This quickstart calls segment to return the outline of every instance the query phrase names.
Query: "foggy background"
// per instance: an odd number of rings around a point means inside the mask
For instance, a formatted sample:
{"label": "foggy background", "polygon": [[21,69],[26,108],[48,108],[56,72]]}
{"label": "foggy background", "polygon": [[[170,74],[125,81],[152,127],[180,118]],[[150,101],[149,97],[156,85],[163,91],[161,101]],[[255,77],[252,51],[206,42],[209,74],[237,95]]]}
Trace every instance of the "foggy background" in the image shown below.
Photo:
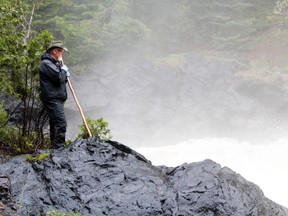
{"label": "foggy background", "polygon": [[[176,166],[185,162],[193,162],[209,158],[240,173],[245,178],[259,185],[267,197],[288,207],[287,201],[283,198],[288,192],[286,183],[288,179],[285,173],[287,161],[285,152],[287,152],[288,108],[287,61],[288,48],[286,26],[272,24],[275,1],[191,1],[189,9],[182,6],[181,1],[171,1],[167,2],[158,0],[157,7],[150,1],[145,1],[145,8],[140,1],[136,1],[134,6],[129,13],[136,18],[142,19],[138,14],[146,15],[145,23],[147,27],[146,36],[120,44],[110,44],[118,47],[115,52],[96,58],[92,65],[88,65],[84,73],[72,73],[71,80],[85,115],[93,119],[102,117],[107,120],[114,140],[136,149],[156,165]],[[71,95],[65,106],[68,123],[68,138],[75,139],[79,131],[78,126],[83,123]],[[117,16],[112,16],[110,22],[117,22]],[[130,48],[131,44],[139,45],[139,49]],[[178,10],[183,12],[181,16],[177,15]]]}
{"label": "foggy background", "polygon": [[[257,144],[261,144],[287,137],[288,107],[287,92],[287,66],[285,56],[288,52],[286,38],[287,30],[280,25],[270,22],[277,1],[202,1],[169,1],[169,5],[166,1],[146,2],[133,1],[132,6],[126,13],[144,23],[143,37],[132,37],[128,40],[112,41],[108,44],[114,51],[98,57],[81,72],[72,73],[71,79],[79,99],[86,115],[93,119],[102,117],[108,121],[114,139],[133,147],[172,144],[192,138],[219,137],[229,137]],[[71,95],[66,105],[69,122],[68,137],[72,139],[79,133],[78,125],[82,123]],[[110,18],[108,25],[120,24],[122,19],[109,7]]]}
{"label": "foggy background", "polygon": [[[132,56],[126,59],[114,59],[113,63],[107,62],[96,64],[94,69],[82,76],[72,76],[74,87],[87,116],[94,119],[102,117],[108,121],[112,131],[113,139],[125,143],[132,147],[172,144],[192,138],[215,137],[227,137],[236,138],[242,141],[249,141],[256,144],[261,144],[287,137],[287,82],[279,78],[268,82],[248,77],[242,77],[240,74],[250,69],[249,65],[238,61],[204,56],[195,52],[178,54],[161,57],[153,62],[137,56]],[[77,112],[73,112],[68,118],[71,126],[82,123],[80,116]],[[69,108],[77,109],[71,96],[67,104]],[[168,65],[164,62],[173,58],[173,65]],[[71,128],[71,136],[77,133],[77,128]]]}

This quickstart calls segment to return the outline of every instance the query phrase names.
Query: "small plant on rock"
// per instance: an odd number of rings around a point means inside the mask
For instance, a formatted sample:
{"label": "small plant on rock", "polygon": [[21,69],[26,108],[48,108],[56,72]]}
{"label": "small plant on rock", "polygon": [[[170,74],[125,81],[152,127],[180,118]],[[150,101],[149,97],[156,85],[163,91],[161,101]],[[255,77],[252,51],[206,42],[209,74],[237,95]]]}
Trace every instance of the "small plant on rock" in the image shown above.
{"label": "small plant on rock", "polygon": [[[92,135],[95,136],[99,137],[102,139],[106,140],[110,140],[112,137],[110,133],[110,129],[108,127],[109,124],[108,123],[105,119],[101,118],[92,120],[93,119],[87,118],[86,119],[87,123]],[[78,136],[78,138],[85,138],[85,139],[89,137],[88,133],[84,124],[79,127],[82,133],[81,132]]]}
{"label": "small plant on rock", "polygon": [[52,210],[54,211],[52,211],[46,214],[49,216],[82,216],[82,214],[78,212],[69,213],[65,213],[59,212]]}
{"label": "small plant on rock", "polygon": [[32,156],[30,155],[24,157],[30,162],[37,161],[42,161],[43,160],[51,154],[48,152],[35,156]]}

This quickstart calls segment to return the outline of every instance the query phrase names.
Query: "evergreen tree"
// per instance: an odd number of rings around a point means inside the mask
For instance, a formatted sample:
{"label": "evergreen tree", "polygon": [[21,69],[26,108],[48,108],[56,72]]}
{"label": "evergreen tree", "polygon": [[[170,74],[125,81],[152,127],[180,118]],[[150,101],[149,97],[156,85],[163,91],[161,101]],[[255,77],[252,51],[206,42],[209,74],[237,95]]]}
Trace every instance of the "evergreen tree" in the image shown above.
{"label": "evergreen tree", "polygon": [[[34,31],[39,32],[46,29],[53,33],[55,39],[62,40],[67,46],[69,50],[67,61],[71,64],[84,64],[95,59],[95,56],[100,56],[108,52],[114,52],[120,49],[134,48],[137,47],[137,42],[144,38],[149,37],[149,30],[143,23],[128,16],[128,12],[130,5],[130,1],[128,0],[109,1],[105,0],[60,0],[56,2],[51,0],[41,1],[37,3],[35,16],[33,24]],[[33,0],[24,0],[32,7],[33,3]]]}
{"label": "evergreen tree", "polygon": [[[39,86],[38,68],[40,61],[40,56],[48,47],[52,40],[52,36],[49,32],[44,31],[32,37],[30,36],[31,22],[27,22],[25,17],[27,10],[27,6],[18,0],[4,0],[0,2],[1,17],[0,24],[1,37],[0,42],[0,78],[2,96],[9,94],[17,98],[19,102],[17,106],[19,115],[17,120],[11,125],[6,122],[1,125],[1,138],[0,142],[1,146],[15,150],[17,152],[23,152],[30,151],[44,144],[45,140],[44,134],[45,116],[39,100],[38,90]],[[2,114],[4,112],[2,108]]]}

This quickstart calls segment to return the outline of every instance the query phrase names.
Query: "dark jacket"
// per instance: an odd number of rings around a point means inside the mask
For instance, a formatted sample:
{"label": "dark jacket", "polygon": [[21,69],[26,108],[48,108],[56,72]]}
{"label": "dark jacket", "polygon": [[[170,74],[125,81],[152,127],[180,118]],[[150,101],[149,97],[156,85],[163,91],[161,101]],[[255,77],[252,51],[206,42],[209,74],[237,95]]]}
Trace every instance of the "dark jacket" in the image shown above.
{"label": "dark jacket", "polygon": [[64,102],[67,98],[66,84],[67,80],[66,71],[62,70],[61,71],[60,62],[51,57],[52,56],[48,53],[44,53],[41,57],[42,62],[39,68],[40,84],[40,88],[41,92],[40,96],[42,101],[48,101],[54,99],[63,100]]}

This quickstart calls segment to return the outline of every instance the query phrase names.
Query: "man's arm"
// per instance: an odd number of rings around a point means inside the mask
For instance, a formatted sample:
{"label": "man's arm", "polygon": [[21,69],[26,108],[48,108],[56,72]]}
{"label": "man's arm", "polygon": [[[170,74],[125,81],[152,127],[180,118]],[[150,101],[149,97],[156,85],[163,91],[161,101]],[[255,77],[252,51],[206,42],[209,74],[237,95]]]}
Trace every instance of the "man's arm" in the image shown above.
{"label": "man's arm", "polygon": [[45,75],[46,78],[56,84],[59,84],[65,82],[67,79],[66,71],[61,69],[60,67],[54,64],[50,61],[48,60],[44,60],[41,65],[40,67],[40,71],[42,71],[43,75]]}

